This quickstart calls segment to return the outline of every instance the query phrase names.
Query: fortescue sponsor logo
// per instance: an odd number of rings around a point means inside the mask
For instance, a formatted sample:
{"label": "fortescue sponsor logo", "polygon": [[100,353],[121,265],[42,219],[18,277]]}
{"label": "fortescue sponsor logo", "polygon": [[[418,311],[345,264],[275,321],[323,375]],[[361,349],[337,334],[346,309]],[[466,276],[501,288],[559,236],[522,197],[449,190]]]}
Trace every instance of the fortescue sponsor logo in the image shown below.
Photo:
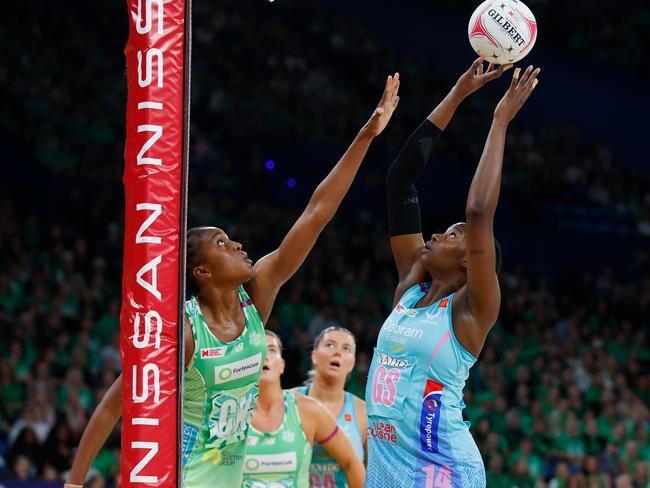
{"label": "fortescue sponsor logo", "polygon": [[386,366],[398,368],[404,368],[408,365],[408,361],[403,359],[398,359],[381,352],[377,354],[378,356],[379,363]]}
{"label": "fortescue sponsor logo", "polygon": [[260,370],[262,357],[261,353],[256,354],[256,355],[228,364],[215,367],[215,384],[220,384],[254,374],[255,374]]}
{"label": "fortescue sponsor logo", "polygon": [[263,473],[291,472],[297,470],[297,459],[295,451],[275,454],[257,455],[246,455],[244,464],[246,472]]}

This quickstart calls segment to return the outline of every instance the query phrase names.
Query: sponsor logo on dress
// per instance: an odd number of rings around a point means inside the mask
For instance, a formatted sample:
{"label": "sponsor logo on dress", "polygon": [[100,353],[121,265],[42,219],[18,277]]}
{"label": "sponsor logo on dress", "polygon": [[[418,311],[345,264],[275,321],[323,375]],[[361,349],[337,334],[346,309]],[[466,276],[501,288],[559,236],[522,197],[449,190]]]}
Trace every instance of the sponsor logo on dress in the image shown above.
{"label": "sponsor logo on dress", "polygon": [[295,438],[295,432],[287,430],[284,430],[281,436],[282,441],[289,443],[290,443],[294,442]]}
{"label": "sponsor logo on dress", "polygon": [[423,395],[420,422],[420,443],[421,451],[427,453],[438,453],[438,432],[441,410],[441,400],[444,387],[442,384],[427,379]]}
{"label": "sponsor logo on dress", "polygon": [[248,472],[261,473],[273,473],[292,472],[297,469],[297,462],[296,451],[282,453],[261,455],[246,455],[244,463],[245,470]]}
{"label": "sponsor logo on dress", "polygon": [[378,355],[378,362],[383,365],[391,367],[400,368],[404,368],[408,366],[408,361],[405,359],[401,359],[395,358],[387,354],[379,352]]}
{"label": "sponsor logo on dress", "polygon": [[387,423],[381,422],[375,422],[367,427],[368,436],[381,442],[396,445],[398,439],[396,429],[393,425]]}
{"label": "sponsor logo on dress", "polygon": [[276,444],[276,438],[274,437],[267,437],[263,439],[262,444],[262,445],[267,446],[271,446]]}
{"label": "sponsor logo on dress", "polygon": [[254,331],[250,333],[250,338],[249,338],[251,345],[255,346],[259,346],[261,343],[261,334],[258,332]]}
{"label": "sponsor logo on dress", "polygon": [[423,330],[415,327],[409,327],[401,325],[392,320],[389,319],[382,328],[382,332],[385,332],[388,341],[404,344],[410,339],[420,340],[423,335]]}
{"label": "sponsor logo on dress", "polygon": [[203,348],[200,351],[200,355],[201,359],[208,358],[212,358],[223,357],[226,351],[227,346],[223,346],[219,347]]}
{"label": "sponsor logo on dress", "polygon": [[249,435],[246,439],[246,444],[249,446],[254,446],[258,444],[259,438],[255,436]]}
{"label": "sponsor logo on dress", "polygon": [[243,457],[243,455],[233,454],[229,451],[222,451],[221,456],[219,463],[221,465],[231,466],[239,463]]}
{"label": "sponsor logo on dress", "polygon": [[405,307],[400,303],[398,303],[394,310],[396,314],[404,314],[409,317],[412,318],[418,315],[419,311],[414,309],[410,309]]}
{"label": "sponsor logo on dress", "polygon": [[344,417],[345,421],[348,422],[352,422],[352,418],[351,414],[345,414]]}
{"label": "sponsor logo on dress", "polygon": [[214,384],[220,384],[258,373],[261,368],[262,353],[257,353],[257,354],[229,364],[217,366],[215,366],[214,375],[215,377]]}
{"label": "sponsor logo on dress", "polygon": [[244,346],[243,342],[241,342],[235,346],[234,351],[236,353],[241,352],[243,350]]}
{"label": "sponsor logo on dress", "polygon": [[444,298],[439,304],[439,308],[447,308],[449,303],[449,298]]}

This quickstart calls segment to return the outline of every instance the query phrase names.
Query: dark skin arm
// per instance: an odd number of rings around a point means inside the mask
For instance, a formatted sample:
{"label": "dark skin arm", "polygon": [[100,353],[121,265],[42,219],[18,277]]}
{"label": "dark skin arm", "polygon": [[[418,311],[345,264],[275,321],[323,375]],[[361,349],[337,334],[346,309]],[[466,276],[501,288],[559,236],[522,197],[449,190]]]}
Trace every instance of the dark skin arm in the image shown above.
{"label": "dark skin arm", "polygon": [[[455,113],[461,102],[488,82],[499,77],[505,70],[509,69],[512,65],[497,67],[490,64],[484,72],[483,58],[478,58],[460,78],[444,99],[431,113],[427,118],[440,130],[444,131]],[[427,273],[420,264],[418,259],[424,246],[424,240],[421,233],[392,236],[390,240],[391,247],[398,271],[399,282],[394,297],[395,304],[407,289],[417,283],[425,280]]]}
{"label": "dark skin arm", "polygon": [[[388,78],[382,99],[370,119],[362,129],[339,162],[315,191],[306,209],[285,238],[277,250],[261,259],[256,265],[256,277],[245,286],[265,323],[268,319],[273,303],[281,285],[293,275],[304,261],[321,231],[333,216],[351,184],[372,140],[384,130],[398,103],[399,75]],[[82,485],[90,465],[101,447],[121,416],[122,410],[121,375],[111,387],[93,414],[80,442],[79,448],[69,477],[69,483]],[[185,340],[184,346],[185,366],[188,366],[194,354],[194,343],[192,331],[187,317],[184,318]]]}
{"label": "dark skin arm", "polygon": [[316,189],[307,206],[281,243],[278,249],[265,256],[255,264],[256,276],[245,286],[264,322],[267,321],[277,294],[280,288],[300,267],[313,247],[318,237],[326,225],[333,217],[351,185],[373,139],[384,130],[398,103],[399,73],[388,77],[382,98],[370,119],[361,130],[341,159]]}
{"label": "dark skin arm", "polygon": [[68,479],[68,484],[83,485],[89,468],[103,444],[115,427],[122,414],[122,376],[120,375],[108,390],[91,417],[85,429],[79,444]]}
{"label": "dark skin arm", "polygon": [[[68,483],[76,485],[83,485],[85,479],[91,464],[108,437],[115,427],[122,415],[122,375],[120,375],[111,386],[93,413],[82,435],[68,478]],[[194,354],[194,341],[191,327],[188,319],[185,315],[184,325],[185,329],[185,366],[188,366]]]}
{"label": "dark skin arm", "polygon": [[515,70],[511,85],[495,110],[493,121],[482,155],[469,191],[466,209],[466,219],[465,234],[467,250],[467,284],[458,291],[453,308],[454,331],[460,343],[476,357],[480,353],[487,335],[497,318],[500,305],[500,291],[496,270],[493,222],[499,196],[506,132],[510,122],[529,97],[537,83],[537,76],[540,70],[529,66],[520,78],[519,69]]}

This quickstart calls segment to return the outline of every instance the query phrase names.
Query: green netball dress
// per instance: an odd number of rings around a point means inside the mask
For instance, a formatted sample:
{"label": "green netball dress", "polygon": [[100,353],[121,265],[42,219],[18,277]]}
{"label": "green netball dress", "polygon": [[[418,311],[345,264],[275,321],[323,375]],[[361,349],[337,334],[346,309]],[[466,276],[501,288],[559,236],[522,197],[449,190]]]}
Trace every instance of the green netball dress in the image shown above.
{"label": "green netball dress", "polygon": [[284,416],[281,426],[274,432],[264,433],[257,430],[252,426],[248,430],[247,446],[244,469],[244,481],[242,486],[246,488],[309,488],[309,471],[312,454],[312,447],[303,430],[294,392],[284,390]]}
{"label": "green netball dress", "polygon": [[258,392],[258,384],[266,353],[265,333],[261,317],[241,285],[238,292],[246,318],[244,331],[235,341],[225,343],[216,338],[208,328],[195,297],[186,302],[185,310],[192,328],[196,352],[185,370],[183,408],[183,483],[185,488],[206,487],[238,487],[242,484],[246,434]]}

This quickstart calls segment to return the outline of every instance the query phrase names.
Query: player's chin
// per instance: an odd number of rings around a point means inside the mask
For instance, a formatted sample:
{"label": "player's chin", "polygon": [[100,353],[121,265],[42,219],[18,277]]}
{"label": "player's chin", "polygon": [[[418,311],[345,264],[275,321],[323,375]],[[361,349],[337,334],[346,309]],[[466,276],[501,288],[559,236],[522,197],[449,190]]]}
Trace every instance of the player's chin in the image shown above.
{"label": "player's chin", "polygon": [[256,277],[257,271],[255,267],[251,265],[245,265],[244,269],[243,269],[242,273],[244,276],[243,282],[246,283]]}
{"label": "player's chin", "polygon": [[263,369],[263,370],[260,376],[260,382],[271,383],[272,383],[278,380],[277,374],[268,369]]}

